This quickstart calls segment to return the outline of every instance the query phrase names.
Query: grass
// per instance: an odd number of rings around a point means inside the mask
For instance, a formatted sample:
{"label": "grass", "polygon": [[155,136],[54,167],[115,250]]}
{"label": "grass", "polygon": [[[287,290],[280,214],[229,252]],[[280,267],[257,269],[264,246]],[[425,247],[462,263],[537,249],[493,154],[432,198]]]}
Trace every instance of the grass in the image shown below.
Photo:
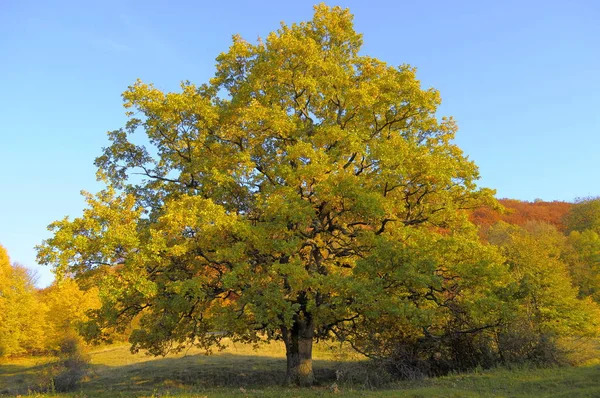
{"label": "grass", "polygon": [[197,350],[161,358],[149,357],[143,354],[131,354],[127,345],[109,346],[90,352],[92,366],[89,375],[77,392],[66,394],[35,394],[30,387],[38,385],[53,357],[16,359],[0,364],[0,393],[7,395],[73,397],[300,397],[482,397],[600,397],[600,366],[569,368],[507,370],[499,369],[414,381],[389,384],[384,388],[374,390],[373,386],[381,382],[380,376],[366,360],[342,347],[320,344],[315,347],[314,369],[322,385],[308,389],[301,389],[281,387],[285,376],[285,356],[282,344],[261,345],[257,351],[248,345],[230,343],[224,351],[208,356]]}

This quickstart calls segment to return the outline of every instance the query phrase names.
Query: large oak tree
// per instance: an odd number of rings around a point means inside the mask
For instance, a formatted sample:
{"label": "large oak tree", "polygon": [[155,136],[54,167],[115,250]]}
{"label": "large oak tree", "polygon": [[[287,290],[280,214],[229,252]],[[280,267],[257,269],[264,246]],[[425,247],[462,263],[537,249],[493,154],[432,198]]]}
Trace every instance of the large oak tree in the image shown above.
{"label": "large oak tree", "polygon": [[[311,21],[285,26],[253,45],[234,35],[232,47],[217,58],[216,75],[200,87],[186,82],[179,93],[165,93],[148,84],[138,81],[122,95],[130,118],[125,128],[108,133],[111,143],[96,160],[99,177],[108,187],[95,196],[88,195],[88,207],[80,218],[59,220],[49,227],[55,234],[39,247],[39,261],[54,265],[58,273],[74,275],[83,283],[99,283],[103,304],[87,331],[98,336],[106,328],[123,325],[139,316],[136,330],[130,335],[134,350],[145,349],[156,355],[191,344],[209,348],[226,336],[245,341],[280,339],[286,343],[289,383],[312,384],[312,341],[333,336],[351,338],[353,326],[383,317],[404,319],[418,329],[434,323],[425,310],[464,290],[479,288],[493,256],[477,256],[476,244],[457,237],[462,233],[475,237],[463,210],[492,199],[489,191],[476,188],[477,168],[452,141],[457,128],[452,118],[436,118],[441,95],[434,89],[422,89],[411,66],[395,67],[360,53],[362,36],[354,31],[350,11],[319,5]],[[443,261],[435,255],[444,249]]]}

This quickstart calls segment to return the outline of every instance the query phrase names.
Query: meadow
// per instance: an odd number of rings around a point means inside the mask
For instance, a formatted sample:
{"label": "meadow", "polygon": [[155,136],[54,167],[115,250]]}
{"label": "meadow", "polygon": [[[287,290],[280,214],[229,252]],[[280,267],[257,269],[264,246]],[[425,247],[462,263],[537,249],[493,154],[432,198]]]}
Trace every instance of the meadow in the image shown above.
{"label": "meadow", "polygon": [[48,384],[47,372],[54,357],[31,357],[7,360],[0,365],[0,394],[8,396],[55,397],[320,397],[333,396],[358,397],[600,397],[600,366],[566,367],[538,369],[533,368],[478,370],[469,373],[448,375],[444,377],[398,382],[390,382],[368,361],[344,347],[320,343],[315,347],[314,366],[319,385],[309,388],[284,387],[285,371],[285,350],[281,344],[260,345],[259,350],[250,345],[229,343],[225,350],[208,355],[194,349],[179,354],[156,358],[140,353],[131,355],[128,345],[122,344],[102,347],[88,352],[91,364],[88,373],[80,387],[72,393],[52,392],[52,386]]}

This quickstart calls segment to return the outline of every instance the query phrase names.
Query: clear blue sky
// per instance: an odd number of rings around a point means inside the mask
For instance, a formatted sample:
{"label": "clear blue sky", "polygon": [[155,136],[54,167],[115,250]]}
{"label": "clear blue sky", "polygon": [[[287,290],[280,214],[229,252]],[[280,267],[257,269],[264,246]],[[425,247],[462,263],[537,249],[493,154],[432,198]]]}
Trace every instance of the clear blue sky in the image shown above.
{"label": "clear blue sky", "polygon": [[[84,205],[79,190],[97,191],[93,161],[107,143],[105,132],[121,127],[125,121],[120,95],[138,77],[165,90],[176,90],[181,79],[201,84],[212,76],[216,55],[227,49],[235,32],[252,41],[279,27],[279,21],[294,22],[311,19],[313,1],[111,1],[56,1],[0,0],[0,243],[6,247],[13,260],[39,270],[41,287],[53,280],[48,268],[36,266],[34,246],[48,236],[47,224],[66,215],[79,216]],[[498,197],[570,201],[581,196],[600,195],[600,11],[599,0],[551,1],[381,1],[371,0],[328,3],[349,7],[355,15],[355,28],[364,35],[363,53],[396,65],[407,63],[417,66],[422,85],[439,89],[444,100],[439,115],[453,115],[461,127],[456,141],[481,168],[481,185],[497,189]]]}

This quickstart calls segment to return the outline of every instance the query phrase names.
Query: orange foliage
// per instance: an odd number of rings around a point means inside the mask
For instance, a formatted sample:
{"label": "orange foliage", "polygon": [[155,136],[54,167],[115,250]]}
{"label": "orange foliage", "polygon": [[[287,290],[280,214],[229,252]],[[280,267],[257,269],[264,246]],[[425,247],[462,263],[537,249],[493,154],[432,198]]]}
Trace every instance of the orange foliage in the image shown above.
{"label": "orange foliage", "polygon": [[470,218],[472,222],[481,227],[482,232],[500,220],[510,224],[523,225],[529,221],[538,221],[547,223],[553,225],[560,231],[565,231],[566,228],[563,222],[564,217],[573,204],[568,202],[555,201],[551,202],[537,201],[533,202],[521,201],[513,199],[500,199],[499,202],[505,209],[504,213],[488,208],[481,208],[476,210],[471,213]]}

